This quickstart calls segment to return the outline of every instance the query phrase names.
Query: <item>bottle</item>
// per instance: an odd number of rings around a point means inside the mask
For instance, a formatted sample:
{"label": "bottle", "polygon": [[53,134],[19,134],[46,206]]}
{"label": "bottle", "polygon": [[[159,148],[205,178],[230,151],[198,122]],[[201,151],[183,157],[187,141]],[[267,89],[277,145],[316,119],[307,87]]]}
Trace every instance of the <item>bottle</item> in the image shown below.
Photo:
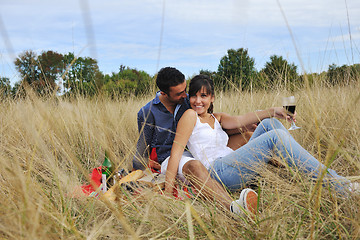
{"label": "bottle", "polygon": [[111,187],[111,183],[110,179],[109,179],[112,173],[113,167],[112,163],[109,158],[108,155],[107,151],[105,151],[105,156],[104,160],[102,164],[102,176],[103,192],[104,192],[108,191],[106,190]]}

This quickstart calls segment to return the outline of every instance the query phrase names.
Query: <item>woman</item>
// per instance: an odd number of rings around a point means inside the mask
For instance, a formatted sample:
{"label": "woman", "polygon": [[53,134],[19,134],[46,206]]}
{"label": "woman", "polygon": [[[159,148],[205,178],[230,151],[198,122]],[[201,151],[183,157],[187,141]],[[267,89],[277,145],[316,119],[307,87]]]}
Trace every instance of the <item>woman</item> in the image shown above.
{"label": "woman", "polygon": [[[230,190],[235,190],[242,189],[257,176],[256,168],[261,164],[269,162],[273,155],[277,155],[286,161],[289,167],[295,168],[316,178],[326,167],[316,159],[295,141],[285,128],[275,117],[290,120],[290,117],[284,108],[280,107],[275,107],[264,110],[237,116],[233,116],[223,113],[212,113],[213,107],[213,103],[215,99],[213,82],[207,75],[197,75],[190,82],[189,96],[191,109],[187,110],[179,121],[169,161],[167,165],[165,192],[172,193],[175,179],[177,172],[182,173],[178,166],[185,166],[179,161],[186,145],[195,159],[199,159],[209,171],[212,177],[225,186]],[[226,146],[228,139],[227,135],[223,129],[234,129],[243,127],[261,121],[247,144],[234,151]],[[333,170],[327,169],[326,177],[337,191],[344,191],[344,184],[348,185],[349,181],[339,175]],[[224,203],[225,207],[229,207],[232,203]]]}

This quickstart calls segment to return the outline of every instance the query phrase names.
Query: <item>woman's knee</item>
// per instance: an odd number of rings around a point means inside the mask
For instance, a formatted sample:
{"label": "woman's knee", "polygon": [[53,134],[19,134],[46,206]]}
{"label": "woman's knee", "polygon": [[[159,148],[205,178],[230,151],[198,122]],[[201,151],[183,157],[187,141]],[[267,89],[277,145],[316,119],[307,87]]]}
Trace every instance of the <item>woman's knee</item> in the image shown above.
{"label": "woman's knee", "polygon": [[203,172],[204,170],[208,171],[207,170],[203,164],[198,160],[190,160],[184,165],[182,170],[183,174],[192,175],[197,175],[196,173],[200,172],[199,171]]}
{"label": "woman's knee", "polygon": [[201,161],[196,160],[192,160],[188,162],[187,162],[182,169],[183,174],[187,180],[191,182],[192,184],[203,183],[207,182],[210,178],[211,180],[211,176],[210,174],[206,167],[201,163]]}

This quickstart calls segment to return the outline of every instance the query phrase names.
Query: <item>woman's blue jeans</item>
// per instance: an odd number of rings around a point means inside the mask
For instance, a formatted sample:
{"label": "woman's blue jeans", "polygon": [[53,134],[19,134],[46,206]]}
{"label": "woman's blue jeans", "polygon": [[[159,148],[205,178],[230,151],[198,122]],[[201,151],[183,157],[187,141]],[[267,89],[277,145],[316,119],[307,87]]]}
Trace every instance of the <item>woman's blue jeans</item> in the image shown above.
{"label": "woman's blue jeans", "polygon": [[[305,173],[311,177],[316,178],[327,168],[316,159],[299,144],[295,140],[281,122],[274,118],[269,119],[264,119],[259,125],[254,132],[248,143],[227,156],[216,159],[212,164],[209,170],[212,177],[222,183],[230,190],[238,190],[243,188],[258,176],[257,167],[264,167],[264,163],[268,163],[271,158],[275,155],[279,157],[285,161],[291,169],[300,171],[301,173]],[[343,177],[339,175],[333,170],[328,168],[324,179],[329,181],[336,191],[342,192],[349,181]]]}

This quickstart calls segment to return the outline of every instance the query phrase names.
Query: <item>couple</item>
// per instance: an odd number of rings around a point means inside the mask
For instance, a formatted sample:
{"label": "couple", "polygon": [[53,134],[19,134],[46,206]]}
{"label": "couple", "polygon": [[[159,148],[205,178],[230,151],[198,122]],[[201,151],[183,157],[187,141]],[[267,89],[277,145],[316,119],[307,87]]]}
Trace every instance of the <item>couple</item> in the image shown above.
{"label": "couple", "polygon": [[[158,157],[158,166],[166,176],[165,192],[171,194],[174,189],[175,178],[186,179],[197,189],[202,191],[206,198],[214,198],[226,208],[239,215],[244,209],[252,213],[256,212],[257,198],[256,192],[245,187],[257,176],[256,167],[269,162],[272,156],[276,155],[284,159],[290,167],[295,168],[315,178],[326,168],[295,141],[281,123],[273,117],[291,120],[285,109],[281,107],[275,107],[239,116],[233,116],[223,113],[212,113],[215,98],[213,81],[207,75],[197,75],[191,80],[189,88],[189,97],[186,93],[186,84],[184,75],[175,68],[167,67],[159,71],[156,82],[160,90],[154,99],[144,106],[138,113],[138,124],[140,135],[137,145],[137,151],[133,161],[133,168],[138,169],[143,169],[145,165],[141,162],[148,154],[148,148],[155,149]],[[234,151],[227,146],[229,138],[224,129],[244,129],[260,121],[248,143]],[[326,177],[330,179],[331,184],[338,192],[343,192],[350,182],[331,169],[327,169]],[[233,201],[226,189],[233,191],[243,189],[238,200]]]}

